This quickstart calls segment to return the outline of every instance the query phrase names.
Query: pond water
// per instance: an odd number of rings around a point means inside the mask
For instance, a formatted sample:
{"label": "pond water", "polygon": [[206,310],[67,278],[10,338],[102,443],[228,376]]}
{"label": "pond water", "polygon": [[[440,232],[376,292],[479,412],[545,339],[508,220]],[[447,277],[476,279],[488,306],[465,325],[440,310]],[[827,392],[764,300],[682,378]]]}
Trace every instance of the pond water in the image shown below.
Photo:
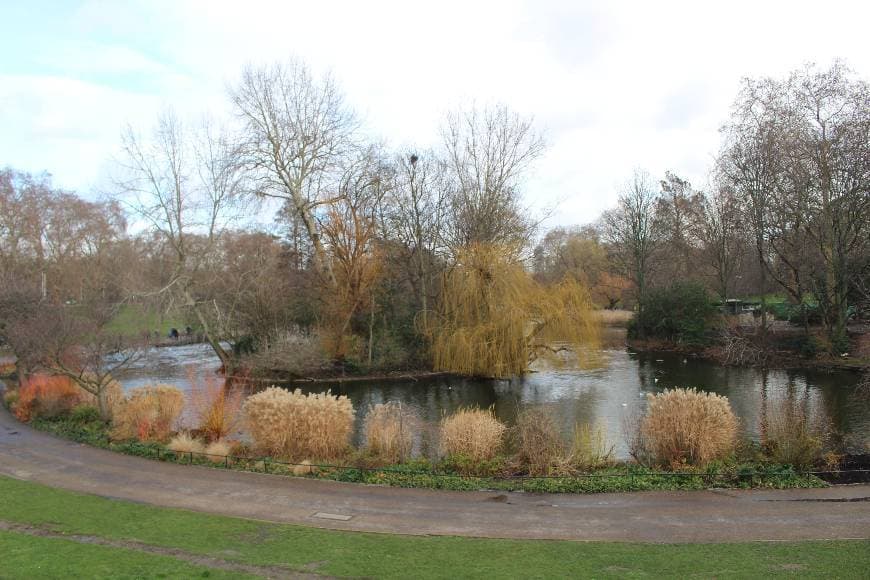
{"label": "pond water", "polygon": [[[827,414],[837,432],[843,435],[849,448],[855,452],[870,442],[870,412],[850,399],[859,379],[857,373],[723,367],[710,362],[674,354],[633,353],[614,342],[600,352],[601,364],[595,369],[561,368],[543,368],[520,379],[508,380],[476,380],[456,378],[393,382],[389,381],[300,386],[303,391],[326,391],[346,395],[352,400],[358,419],[362,419],[370,405],[397,400],[416,408],[424,420],[434,422],[457,408],[466,406],[493,407],[497,416],[511,425],[518,411],[530,407],[542,407],[551,412],[567,436],[576,422],[603,423],[618,456],[623,458],[627,455],[622,426],[645,408],[647,394],[674,387],[693,387],[727,396],[747,433],[757,438],[762,408],[788,396],[805,400],[808,407]],[[205,375],[215,375],[219,362],[206,344],[152,349],[118,379],[127,388],[158,382],[174,384],[185,390]],[[357,439],[363,421],[357,420]]]}

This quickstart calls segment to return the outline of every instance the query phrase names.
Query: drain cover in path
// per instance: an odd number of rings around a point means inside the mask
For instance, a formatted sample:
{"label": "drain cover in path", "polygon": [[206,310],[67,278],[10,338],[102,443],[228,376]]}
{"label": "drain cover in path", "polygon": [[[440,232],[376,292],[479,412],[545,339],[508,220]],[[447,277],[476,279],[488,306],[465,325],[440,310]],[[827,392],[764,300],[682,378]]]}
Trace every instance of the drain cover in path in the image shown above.
{"label": "drain cover in path", "polygon": [[316,512],[312,517],[329,520],[346,521],[350,520],[353,516],[347,515],[336,514],[321,512]]}

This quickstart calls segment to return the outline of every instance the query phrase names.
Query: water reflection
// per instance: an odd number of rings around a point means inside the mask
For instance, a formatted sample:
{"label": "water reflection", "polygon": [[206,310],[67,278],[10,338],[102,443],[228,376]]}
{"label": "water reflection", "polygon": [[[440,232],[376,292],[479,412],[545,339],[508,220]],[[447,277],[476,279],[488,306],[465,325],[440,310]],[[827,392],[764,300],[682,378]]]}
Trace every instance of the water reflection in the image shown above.
{"label": "water reflection", "polygon": [[[759,436],[764,407],[784,397],[805,398],[809,407],[823,410],[832,418],[835,430],[848,435],[854,445],[870,441],[870,418],[864,409],[851,403],[849,399],[857,384],[858,376],[850,372],[787,371],[724,367],[682,355],[640,354],[612,347],[602,350],[603,364],[597,368],[584,370],[543,366],[520,380],[480,381],[457,378],[398,382],[372,382],[326,385],[321,384],[302,386],[302,390],[314,392],[331,388],[333,393],[346,395],[353,401],[358,418],[362,419],[371,405],[396,400],[415,407],[425,421],[438,421],[444,414],[466,406],[492,407],[502,420],[512,424],[518,411],[530,406],[542,406],[551,412],[567,436],[571,434],[575,423],[603,421],[620,457],[627,455],[623,434],[623,423],[645,408],[647,394],[674,387],[693,387],[727,396],[745,431],[755,438]],[[203,374],[216,372],[219,363],[205,344],[151,350],[120,378],[126,389],[152,382],[172,383],[185,390]]]}

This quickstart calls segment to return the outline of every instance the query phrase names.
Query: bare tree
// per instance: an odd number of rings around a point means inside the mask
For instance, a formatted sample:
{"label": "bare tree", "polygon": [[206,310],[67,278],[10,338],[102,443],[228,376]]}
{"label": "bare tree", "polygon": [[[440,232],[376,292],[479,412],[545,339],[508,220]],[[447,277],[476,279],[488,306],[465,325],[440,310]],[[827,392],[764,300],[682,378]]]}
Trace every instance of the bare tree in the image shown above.
{"label": "bare tree", "polygon": [[850,281],[850,267],[866,248],[870,233],[870,85],[854,78],[854,73],[836,61],[829,69],[821,70],[809,66],[792,74],[787,83],[787,111],[792,119],[783,119],[788,128],[785,151],[790,153],[787,178],[793,197],[799,200],[800,213],[805,215],[804,228],[820,257],[820,267],[813,274],[814,292],[824,313],[830,339],[835,343],[845,343]]}
{"label": "bare tree", "polygon": [[674,172],[668,171],[664,180],[661,180],[661,194],[657,201],[655,226],[663,245],[667,246],[670,267],[667,273],[670,279],[676,276],[690,278],[693,272],[697,272],[697,252],[699,229],[699,223],[703,198],[702,194],[694,189],[689,181],[681,178]]}
{"label": "bare tree", "polygon": [[747,221],[750,225],[761,275],[762,319],[762,333],[766,334],[768,326],[765,299],[767,289],[767,275],[772,269],[772,254],[770,243],[771,206],[779,189],[781,174],[781,159],[778,154],[779,137],[774,103],[777,97],[778,89],[771,80],[759,81],[744,78],[744,84],[734,104],[731,119],[723,128],[724,144],[718,160],[718,167],[728,184],[742,200]]}
{"label": "bare tree", "polygon": [[726,140],[719,162],[724,175],[744,202],[754,233],[762,276],[770,275],[803,307],[805,292],[811,288],[824,314],[830,340],[843,349],[852,275],[850,269],[864,250],[870,233],[870,93],[867,83],[859,80],[841,63],[836,62],[824,72],[810,66],[795,72],[786,80],[769,79],[747,80],[737,100],[731,121],[725,128]]}
{"label": "bare tree", "polygon": [[543,138],[535,129],[531,118],[525,118],[503,106],[480,108],[475,107],[450,114],[441,132],[451,177],[453,192],[450,207],[450,224],[446,231],[448,242],[454,250],[476,243],[494,244],[518,249],[528,244],[533,226],[520,202],[520,187],[524,173],[546,148]]}
{"label": "bare tree", "polygon": [[220,237],[230,222],[238,216],[240,198],[243,192],[241,168],[236,161],[235,149],[231,142],[206,124],[196,140],[187,134],[184,127],[174,114],[168,111],[159,117],[152,139],[145,141],[129,128],[123,136],[125,177],[117,183],[129,196],[129,204],[133,211],[152,228],[160,241],[169,247],[173,268],[164,286],[152,294],[179,300],[194,313],[210,345],[225,365],[231,363],[230,354],[221,346],[222,330],[213,326],[200,295],[203,289],[196,286],[197,274],[214,255]]}
{"label": "bare tree", "polygon": [[105,420],[111,419],[111,408],[109,398],[110,387],[116,374],[138,358],[141,352],[140,344],[128,341],[107,331],[107,325],[114,313],[114,309],[98,309],[85,312],[73,312],[70,307],[45,301],[24,300],[20,301],[14,313],[5,313],[8,318],[4,334],[16,355],[22,379],[30,371],[42,370],[65,376],[71,379],[81,388],[96,398],[101,417]]}
{"label": "bare tree", "polygon": [[627,278],[632,281],[636,289],[638,304],[641,309],[653,268],[658,244],[654,225],[655,221],[658,194],[648,174],[640,170],[636,170],[631,180],[627,183],[619,197],[617,207],[604,213],[602,217],[602,231],[604,240],[611,245],[614,260]]}
{"label": "bare tree", "polygon": [[431,304],[437,293],[436,279],[439,271],[439,256],[443,251],[442,229],[446,219],[448,194],[445,163],[432,150],[420,152],[405,152],[396,156],[396,182],[389,195],[388,211],[382,222],[392,230],[388,233],[398,238],[406,253],[406,258],[411,265],[410,283],[417,291],[423,325],[425,329]]}
{"label": "bare tree", "polygon": [[703,252],[715,278],[715,286],[722,301],[727,300],[733,291],[735,278],[744,252],[742,220],[740,202],[730,189],[719,187],[709,196],[704,198],[700,227],[700,234]]}
{"label": "bare tree", "polygon": [[231,93],[236,110],[246,126],[241,152],[246,165],[253,170],[257,182],[256,191],[261,195],[285,200],[288,207],[301,222],[313,247],[315,266],[335,281],[321,238],[316,217],[317,210],[333,201],[328,192],[334,192],[342,160],[353,148],[357,122],[333,79],[329,75],[316,79],[306,65],[298,60],[291,60],[286,64],[277,64],[257,68],[249,66],[243,72],[241,80]]}

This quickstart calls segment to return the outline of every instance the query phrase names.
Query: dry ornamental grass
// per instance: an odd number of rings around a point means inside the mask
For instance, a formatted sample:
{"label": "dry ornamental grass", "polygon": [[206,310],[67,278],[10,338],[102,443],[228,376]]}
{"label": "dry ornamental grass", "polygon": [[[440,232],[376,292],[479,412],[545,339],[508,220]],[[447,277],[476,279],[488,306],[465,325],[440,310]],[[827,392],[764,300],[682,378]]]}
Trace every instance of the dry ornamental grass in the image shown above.
{"label": "dry ornamental grass", "polygon": [[301,390],[290,391],[275,387],[271,387],[246,399],[243,408],[249,431],[258,449],[271,455],[293,461],[308,458],[325,459],[337,459],[349,449],[354,420],[354,411],[351,401],[345,396],[333,396],[330,392],[302,394]]}
{"label": "dry ornamental grass", "polygon": [[482,461],[489,460],[495,457],[501,449],[506,426],[495,417],[492,409],[485,410],[465,408],[460,409],[442,420],[440,432],[441,445],[445,454],[449,456],[462,456],[474,461]]}
{"label": "dry ornamental grass", "polygon": [[514,431],[514,437],[517,450],[517,458],[521,465],[526,466],[530,475],[549,475],[564,462],[565,446],[558,428],[553,419],[548,413],[541,409],[528,409],[519,414]]}
{"label": "dry ornamental grass", "polygon": [[366,449],[369,454],[387,463],[399,463],[410,457],[414,441],[414,433],[419,423],[419,419],[412,409],[399,402],[389,402],[384,404],[378,404],[372,407],[366,417],[364,428],[366,443]]}
{"label": "dry ornamental grass", "polygon": [[193,437],[188,432],[182,432],[173,437],[166,447],[173,452],[184,454],[185,453],[191,453],[198,454],[204,452],[204,447],[201,441]]}
{"label": "dry ornamental grass", "polygon": [[578,424],[574,427],[571,453],[569,461],[572,467],[585,471],[606,466],[612,463],[614,446],[608,442],[606,426],[602,421],[594,425],[588,423]]}
{"label": "dry ornamental grass", "polygon": [[119,439],[138,439],[142,441],[163,441],[168,438],[181,413],[184,403],[183,393],[176,387],[169,385],[150,385],[132,390],[126,400],[119,405],[114,415],[112,437]]}
{"label": "dry ornamental grass", "polygon": [[808,467],[821,460],[826,442],[831,430],[830,419],[816,407],[811,405],[807,397],[783,398],[771,401],[763,418],[762,443],[767,454],[776,462],[803,468]]}
{"label": "dry ornamental grass", "polygon": [[726,397],[690,389],[672,389],[656,395],[649,394],[647,414],[640,423],[640,439],[646,453],[657,463],[677,467],[682,464],[703,465],[713,460],[724,458],[733,451],[736,441],[738,422]]}
{"label": "dry ornamental grass", "polygon": [[238,426],[242,397],[241,391],[237,389],[233,390],[223,384],[223,381],[211,376],[206,376],[201,378],[191,377],[192,388],[189,393],[188,401],[199,432],[209,441],[217,441],[233,432]]}
{"label": "dry ornamental grass", "polygon": [[223,463],[230,454],[231,454],[232,448],[231,444],[222,440],[216,440],[211,443],[204,449],[204,453],[209,460],[215,463]]}

